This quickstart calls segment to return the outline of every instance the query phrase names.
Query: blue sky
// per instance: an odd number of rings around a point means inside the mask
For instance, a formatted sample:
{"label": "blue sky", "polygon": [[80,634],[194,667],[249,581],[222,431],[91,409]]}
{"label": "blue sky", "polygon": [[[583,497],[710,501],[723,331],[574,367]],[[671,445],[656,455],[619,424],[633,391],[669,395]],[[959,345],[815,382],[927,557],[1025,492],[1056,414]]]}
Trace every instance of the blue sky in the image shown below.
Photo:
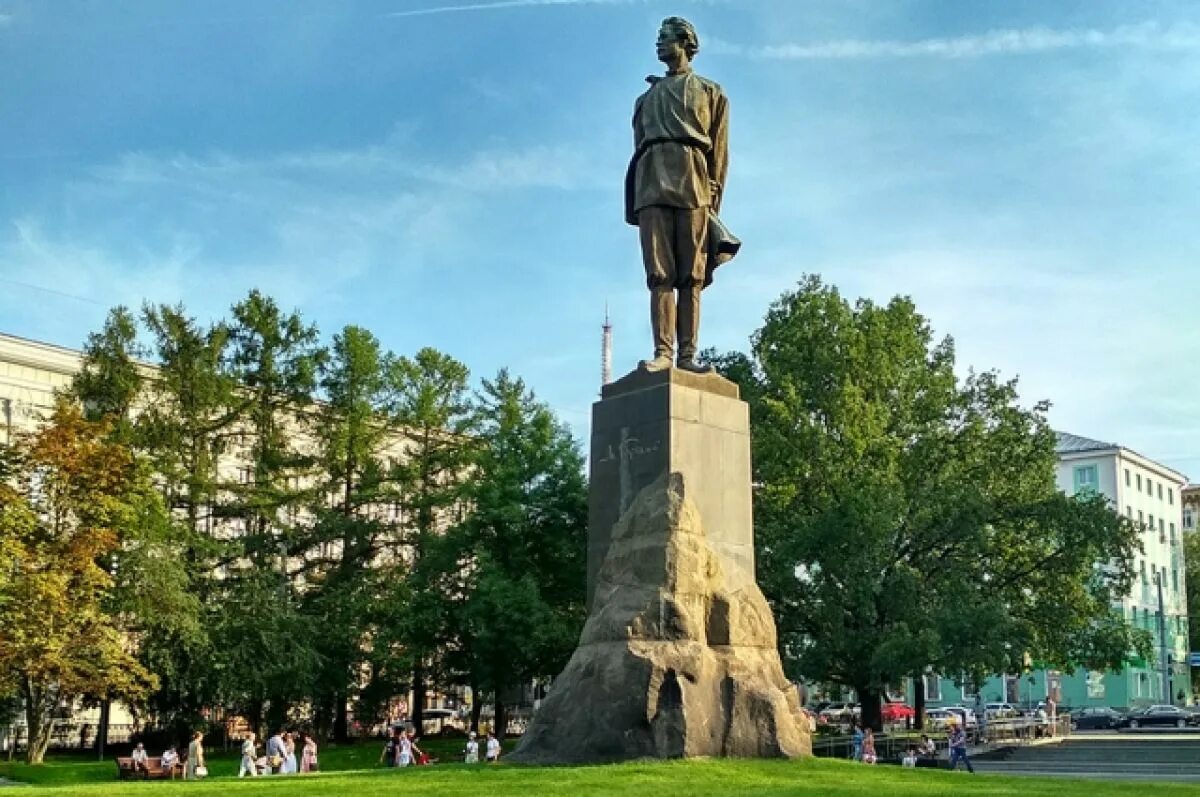
{"label": "blue sky", "polygon": [[215,318],[253,286],[304,312],[328,336],[348,322],[367,326],[398,354],[431,344],[464,360],[478,377],[510,365],[585,438],[599,373],[599,327],[607,301],[615,328],[615,370],[621,374],[649,353],[647,302],[634,229],[622,223],[621,183],[630,147],[629,114],[645,75],[659,70],[652,43],[661,17],[679,13],[695,21],[703,42],[696,69],[721,83],[731,99],[731,169],[723,215],[746,246],[706,293],[702,345],[742,349],[772,300],[807,272],[818,272],[850,296],[911,294],[937,330],[957,340],[960,365],[1020,376],[1026,400],[1050,398],[1056,427],[1125,445],[1200,478],[1200,296],[1196,290],[1200,234],[1200,7],[1195,2],[800,0],[586,0],[128,3],[0,1],[0,331],[77,347],[114,303],[182,302],[201,319]]}

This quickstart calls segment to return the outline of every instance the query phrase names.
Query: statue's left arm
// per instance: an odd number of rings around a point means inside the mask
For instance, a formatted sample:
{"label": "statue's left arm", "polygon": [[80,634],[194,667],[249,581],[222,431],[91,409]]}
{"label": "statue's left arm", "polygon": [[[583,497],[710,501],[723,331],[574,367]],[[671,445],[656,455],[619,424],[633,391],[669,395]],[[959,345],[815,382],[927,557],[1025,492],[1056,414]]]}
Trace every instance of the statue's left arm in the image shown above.
{"label": "statue's left arm", "polygon": [[715,188],[712,199],[712,210],[719,213],[721,202],[723,197],[728,166],[728,100],[723,91],[714,85],[710,133],[711,147],[708,154],[708,167],[709,177]]}

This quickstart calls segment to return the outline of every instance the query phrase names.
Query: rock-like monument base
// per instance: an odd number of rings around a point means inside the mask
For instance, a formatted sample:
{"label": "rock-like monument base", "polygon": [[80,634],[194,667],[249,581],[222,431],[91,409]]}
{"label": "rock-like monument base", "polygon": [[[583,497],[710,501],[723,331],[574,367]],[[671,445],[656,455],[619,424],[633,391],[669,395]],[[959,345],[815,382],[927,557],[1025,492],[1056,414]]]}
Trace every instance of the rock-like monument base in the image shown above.
{"label": "rock-like monument base", "polygon": [[[658,405],[665,408],[660,419],[640,417],[641,428],[661,427],[657,436],[643,437],[612,461],[617,479],[604,479],[605,448],[597,449],[597,435],[618,434],[623,442],[630,440],[629,426],[593,429],[592,555],[603,558],[592,567],[590,612],[576,651],[540,707],[511,760],[535,763],[559,763],[704,756],[793,757],[811,754],[811,742],[795,688],[783,675],[772,614],[752,576],[752,560],[738,543],[751,540],[749,528],[706,529],[699,492],[723,487],[702,482],[734,476],[747,482],[720,495],[744,496],[746,507],[723,507],[720,516],[750,519],[748,428],[723,430],[744,438],[745,454],[722,460],[718,452],[696,452],[706,460],[689,463],[670,455],[678,442],[705,430],[680,428],[673,407],[699,407],[699,396],[678,396],[697,388],[669,375],[650,380],[641,390],[663,390],[663,402],[639,395],[636,404],[644,409]],[[663,450],[666,469],[649,483],[634,485],[651,473],[635,479],[631,451],[649,454]],[[610,500],[626,505],[613,526],[597,529],[597,517],[611,511],[595,493],[606,484],[620,485],[628,498],[609,492]],[[744,406],[721,379],[721,393],[709,397]],[[736,408],[718,407],[718,414],[737,418]],[[699,417],[682,422],[694,427]]]}

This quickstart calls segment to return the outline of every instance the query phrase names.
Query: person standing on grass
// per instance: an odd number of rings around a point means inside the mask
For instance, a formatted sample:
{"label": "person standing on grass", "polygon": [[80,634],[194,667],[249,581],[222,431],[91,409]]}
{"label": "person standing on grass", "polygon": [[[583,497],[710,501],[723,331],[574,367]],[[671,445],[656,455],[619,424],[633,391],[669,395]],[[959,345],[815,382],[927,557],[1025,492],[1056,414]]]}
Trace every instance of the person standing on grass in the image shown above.
{"label": "person standing on grass", "polygon": [[952,721],[949,739],[950,758],[949,765],[952,770],[957,770],[959,760],[963,762],[970,773],[974,773],[973,767],[967,753],[967,742],[966,733],[961,723]]}
{"label": "person standing on grass", "polygon": [[479,744],[477,740],[475,731],[471,731],[465,748],[465,763],[470,764],[476,764],[479,760]]}
{"label": "person standing on grass", "polygon": [[318,748],[315,739],[312,735],[305,734],[303,738],[303,743],[300,769],[301,773],[306,773],[318,771]]}
{"label": "person standing on grass", "polygon": [[851,760],[858,761],[862,760],[862,755],[864,736],[863,729],[860,723],[855,722],[851,724],[853,729],[852,736]]}
{"label": "person standing on grass", "polygon": [[862,762],[868,764],[877,764],[877,758],[873,730],[867,726],[864,732],[862,744]]}
{"label": "person standing on grass", "polygon": [[401,732],[398,739],[396,766],[401,767],[406,767],[413,763],[412,742],[407,733]]}
{"label": "person standing on grass", "polygon": [[206,770],[202,741],[203,735],[200,731],[195,731],[188,748],[184,771],[184,778],[188,780],[199,778]]}
{"label": "person standing on grass", "polygon": [[493,733],[489,732],[486,747],[486,759],[488,763],[497,763],[501,755],[501,744]]}
{"label": "person standing on grass", "polygon": [[248,775],[252,777],[257,777],[255,734],[250,731],[241,745],[241,756],[238,777],[240,778]]}

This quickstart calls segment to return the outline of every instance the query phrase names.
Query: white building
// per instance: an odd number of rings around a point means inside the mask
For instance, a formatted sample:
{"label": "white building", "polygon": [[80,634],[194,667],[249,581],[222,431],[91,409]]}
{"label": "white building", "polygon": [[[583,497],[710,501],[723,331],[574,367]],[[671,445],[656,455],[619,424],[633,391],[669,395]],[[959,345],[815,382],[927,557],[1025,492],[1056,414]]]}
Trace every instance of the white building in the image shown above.
{"label": "white building", "polygon": [[[1180,702],[1180,694],[1190,697],[1190,681],[1186,665],[1188,650],[1188,617],[1182,539],[1184,524],[1183,492],[1188,483],[1184,475],[1120,445],[1059,432],[1057,486],[1070,495],[1092,490],[1105,496],[1113,508],[1138,524],[1143,551],[1135,558],[1136,581],[1120,605],[1125,617],[1153,634],[1158,662],[1146,662],[1146,667],[1132,667],[1123,672],[1106,675],[1116,696],[1128,699],[1111,705],[1135,705],[1146,702]],[[1169,660],[1168,688],[1164,691],[1162,658]],[[1164,637],[1159,624],[1160,609],[1163,614]]]}

